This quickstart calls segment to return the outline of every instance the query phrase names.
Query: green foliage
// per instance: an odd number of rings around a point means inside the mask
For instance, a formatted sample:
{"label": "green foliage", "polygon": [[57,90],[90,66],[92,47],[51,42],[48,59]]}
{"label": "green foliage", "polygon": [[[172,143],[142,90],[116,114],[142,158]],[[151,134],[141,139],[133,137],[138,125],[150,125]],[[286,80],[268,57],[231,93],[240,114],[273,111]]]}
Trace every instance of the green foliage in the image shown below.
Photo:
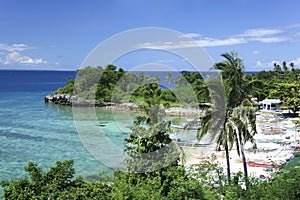
{"label": "green foliage", "polygon": [[216,156],[211,158],[202,160],[199,164],[186,169],[182,166],[170,166],[166,167],[162,170],[158,170],[148,174],[123,172],[116,170],[114,174],[114,179],[105,179],[102,181],[87,181],[80,177],[74,177],[73,161],[68,161],[58,162],[46,172],[34,163],[30,162],[25,168],[28,176],[18,179],[0,182],[4,189],[3,197],[8,200],[22,199],[39,199],[43,200],[58,199],[62,200],[75,199],[114,199],[118,200],[129,199],[171,199],[239,199],[243,200],[256,199],[268,200],[269,199],[284,199],[295,200],[300,198],[300,162],[286,169],[281,170],[280,172],[265,180],[251,179],[247,191],[241,185],[242,177],[240,172],[235,176],[230,185],[226,184],[226,177],[222,167],[217,161]]}
{"label": "green foliage", "polygon": [[95,89],[99,80],[99,79],[103,73],[104,69],[101,67],[100,66],[96,67],[91,67],[89,66],[85,68],[78,70],[77,73],[76,80],[74,86],[73,92],[78,96],[85,99],[94,99],[95,97]]}
{"label": "green foliage", "polygon": [[278,98],[287,101],[286,97],[287,98],[292,97],[298,92],[294,92],[289,89],[295,88],[299,88],[300,73],[300,69],[296,69],[293,62],[288,65],[285,61],[282,63],[282,67],[276,63],[274,65],[274,70],[266,71],[265,70],[254,74],[250,74],[246,76],[248,80],[255,80],[256,84],[252,86],[250,92],[253,97],[257,97],[259,101],[267,98]]}
{"label": "green foliage", "polygon": [[169,166],[165,170],[156,172],[146,177],[144,174],[139,174],[117,171],[115,172],[115,176],[112,195],[113,199],[204,199],[204,194],[202,185],[198,181],[194,179],[189,177],[185,172],[184,168],[179,166]]}
{"label": "green foliage", "polygon": [[125,73],[123,69],[121,67],[117,72],[116,67],[117,66],[112,65],[108,65],[103,72],[103,73],[100,79],[100,76],[98,82],[95,96],[96,100],[101,101],[107,102],[111,102],[112,100],[112,93],[114,89],[115,86],[119,80]]}
{"label": "green foliage", "polygon": [[[221,131],[214,133],[219,147],[225,148],[229,166],[229,151],[235,143],[238,153],[242,156],[244,164],[246,159],[243,153],[243,144],[247,141],[253,142],[253,136],[256,132],[254,109],[248,99],[252,96],[256,96],[260,100],[267,97],[272,98],[281,98],[286,101],[286,106],[295,112],[299,110],[300,101],[299,88],[300,70],[294,68],[294,64],[282,63],[282,67],[274,63],[274,71],[263,71],[256,74],[245,75],[243,63],[236,53],[228,53],[222,55],[226,60],[215,65],[215,69],[221,70],[221,75],[224,82],[226,97],[219,94],[220,87],[215,87],[219,83],[210,80],[204,81],[200,73],[183,71],[181,76],[177,79],[178,86],[172,90],[163,90],[159,87],[157,78],[149,78],[144,72],[137,76],[133,72],[125,73],[123,69],[110,65],[105,68],[99,67],[87,67],[78,71],[76,81],[68,79],[65,87],[58,89],[56,93],[72,94],[73,89],[79,97],[92,98],[101,101],[121,102],[125,101],[138,102],[144,113],[136,118],[130,136],[125,140],[128,144],[124,151],[130,156],[128,172],[115,171],[113,180],[95,181],[86,181],[81,176],[75,177],[74,163],[70,160],[58,162],[46,172],[32,161],[25,168],[27,176],[0,182],[4,188],[3,197],[7,199],[300,199],[300,165],[288,169],[264,181],[248,178],[246,165],[244,165],[244,177],[241,172],[231,178],[230,170],[225,173],[215,157],[209,160],[204,160],[198,165],[188,169],[179,164],[181,151],[169,137],[170,129],[170,122],[164,120],[165,113],[161,105],[169,106],[173,103],[184,102],[188,104],[212,101],[211,96],[218,96],[210,103],[215,103],[217,110],[227,113],[224,121],[211,122],[215,110],[207,109],[207,115],[202,117],[202,128],[198,135],[200,139],[208,130],[210,125],[221,127]],[[174,81],[170,72],[167,78],[169,85]],[[226,98],[226,108],[221,108],[223,104],[221,103]],[[246,181],[247,191],[240,185]],[[208,84],[212,90],[208,91]],[[226,180],[232,180],[228,184]],[[250,125],[252,129],[246,128]]]}
{"label": "green foliage", "polygon": [[144,86],[143,95],[144,100],[142,101],[145,103],[139,106],[144,111],[143,115],[138,115],[135,120],[130,137],[125,139],[128,144],[124,151],[131,157],[127,160],[129,164],[128,169],[132,172],[138,172],[147,174],[148,172],[152,172],[158,169],[161,169],[168,165],[177,166],[179,161],[179,154],[177,145],[173,143],[168,134],[170,131],[170,121],[165,121],[165,115],[164,108],[161,107],[161,98],[162,90],[155,82]]}
{"label": "green foliage", "polygon": [[168,102],[176,102],[177,100],[175,94],[171,91],[173,90],[163,90],[161,95],[161,99]]}
{"label": "green foliage", "polygon": [[180,102],[183,102],[188,104],[193,103],[209,102],[210,100],[209,95],[209,91],[205,82],[202,76],[199,72],[194,72],[182,71],[181,73],[182,75],[178,77],[176,82],[177,86],[173,91]]}
{"label": "green foliage", "polygon": [[102,199],[107,199],[109,196],[110,186],[101,182],[87,182],[81,177],[74,178],[75,170],[73,167],[73,160],[67,160],[62,162],[58,161],[56,162],[55,166],[51,167],[49,171],[46,172],[35,163],[29,162],[25,169],[29,176],[24,177],[17,180],[12,179],[8,181],[4,181],[0,184],[4,187],[3,197],[8,200],[25,199],[95,199],[93,198]]}
{"label": "green foliage", "polygon": [[173,91],[176,96],[176,97],[181,104],[186,105],[194,104],[198,102],[197,98],[196,97],[195,91],[193,90],[191,86],[179,86],[175,88],[174,87]]}
{"label": "green foliage", "polygon": [[293,83],[286,82],[282,82],[284,83],[279,83],[271,89],[268,96],[271,98],[278,98],[285,101],[286,102],[286,106],[287,108],[292,110],[295,114],[300,108],[300,83],[298,82],[291,82]]}
{"label": "green foliage", "polygon": [[73,89],[75,81],[76,80],[70,79],[72,78],[68,78],[67,81],[66,85],[65,86],[60,88],[56,91],[53,93],[58,94],[71,94],[73,93]]}
{"label": "green foliage", "polygon": [[[206,116],[201,117],[202,128],[198,130],[197,136],[200,141],[207,133],[211,134],[211,139],[216,141],[217,145],[216,149],[225,149],[227,168],[227,174],[228,184],[231,180],[229,152],[235,144],[239,156],[241,156],[243,161],[244,173],[247,187],[248,185],[248,175],[245,155],[244,152],[244,144],[248,141],[254,143],[253,135],[256,133],[255,118],[255,110],[252,106],[251,102],[248,100],[249,96],[249,87],[252,83],[245,79],[243,61],[238,56],[236,52],[227,53],[221,55],[226,59],[225,60],[215,64],[214,69],[220,70],[220,74],[223,81],[225,91],[219,91],[222,89],[222,85],[216,86],[217,80],[213,79],[206,82],[211,85],[210,89],[214,96],[213,100],[214,106],[211,106],[215,109],[208,109],[206,112]],[[221,115],[215,114],[219,112],[225,113],[224,120]],[[211,130],[211,126],[220,128]],[[220,96],[220,95],[225,92],[225,98]],[[211,118],[217,115],[219,119]],[[219,105],[225,105],[224,109]],[[252,129],[249,129],[249,124]]]}

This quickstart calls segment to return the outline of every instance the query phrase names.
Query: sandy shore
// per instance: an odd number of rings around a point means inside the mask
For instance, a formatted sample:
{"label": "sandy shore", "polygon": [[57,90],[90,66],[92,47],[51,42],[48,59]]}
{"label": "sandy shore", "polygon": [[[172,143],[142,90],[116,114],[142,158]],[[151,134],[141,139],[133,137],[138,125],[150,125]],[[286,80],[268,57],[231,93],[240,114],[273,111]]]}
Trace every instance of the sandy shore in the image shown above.
{"label": "sandy shore", "polygon": [[[281,165],[287,162],[292,158],[295,147],[292,146],[293,142],[300,138],[300,134],[296,132],[296,127],[292,120],[296,118],[288,119],[281,119],[272,113],[265,113],[257,112],[257,128],[258,134],[255,135],[256,145],[257,143],[257,149],[253,152],[253,144],[247,143],[244,145],[245,153],[249,176],[256,177],[267,177],[278,170]],[[198,164],[205,159],[210,158],[213,154],[217,157],[217,162],[221,164],[225,171],[227,167],[225,153],[224,151],[215,151],[215,147],[211,146],[209,147],[183,147],[186,157],[185,166],[189,167],[194,164]],[[237,153],[236,149],[232,149],[230,152],[230,167],[232,173],[243,172],[243,167],[242,158]],[[277,127],[281,131],[278,133],[273,129],[270,133],[265,129],[268,127]]]}
{"label": "sandy shore", "polygon": [[[198,164],[205,159],[207,159],[214,155],[216,156],[217,162],[219,162],[226,171],[226,167],[227,169],[225,151],[215,151],[213,147],[183,147],[183,151],[185,152],[186,159],[185,166],[189,167],[195,164]],[[287,162],[287,159],[291,158],[292,156],[293,149],[288,148],[288,146],[281,146],[278,150],[271,152],[265,153],[267,152],[256,152],[258,153],[250,152],[245,152],[247,162],[255,162],[269,164],[271,165],[275,163],[280,164]],[[266,170],[266,166],[251,166],[247,165],[248,167],[248,172],[249,176],[260,178],[262,176],[268,177],[277,170],[274,167],[272,171]],[[240,171],[243,172],[243,165],[241,157],[237,154],[236,150],[231,150],[230,155],[230,167],[232,173],[236,173]]]}

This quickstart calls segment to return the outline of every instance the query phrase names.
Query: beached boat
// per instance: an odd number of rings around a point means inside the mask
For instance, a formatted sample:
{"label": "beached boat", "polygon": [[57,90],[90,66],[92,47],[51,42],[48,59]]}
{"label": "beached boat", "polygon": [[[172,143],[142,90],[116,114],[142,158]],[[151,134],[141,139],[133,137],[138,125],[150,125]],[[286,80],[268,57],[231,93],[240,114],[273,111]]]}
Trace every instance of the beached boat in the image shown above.
{"label": "beached boat", "polygon": [[267,167],[272,166],[272,164],[265,162],[261,162],[249,161],[247,162],[246,162],[248,166],[255,167],[262,167],[266,168]]}

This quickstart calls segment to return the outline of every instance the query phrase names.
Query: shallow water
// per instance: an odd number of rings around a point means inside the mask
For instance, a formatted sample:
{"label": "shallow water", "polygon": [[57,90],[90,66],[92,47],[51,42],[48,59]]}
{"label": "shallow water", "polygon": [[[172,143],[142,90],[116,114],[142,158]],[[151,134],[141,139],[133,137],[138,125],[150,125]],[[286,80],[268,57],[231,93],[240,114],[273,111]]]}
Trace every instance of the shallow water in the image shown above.
{"label": "shallow water", "polygon": [[[59,160],[73,159],[75,162],[75,168],[77,173],[86,177],[97,175],[100,171],[111,171],[110,168],[104,165],[90,154],[81,141],[77,132],[73,117],[72,107],[44,103],[43,98],[46,95],[65,84],[64,78],[75,75],[75,72],[58,72],[36,71],[0,71],[0,156],[0,180],[20,177],[24,175],[24,167],[30,161],[36,162],[43,167],[48,168]],[[114,118],[110,112],[103,110],[97,110],[97,120],[101,123],[106,123],[100,128],[104,130],[108,138],[120,148],[124,147],[124,139],[127,135],[123,133],[119,126],[114,125]],[[124,120],[124,124],[130,123],[130,118],[129,121]],[[98,122],[94,122],[96,127]]]}
{"label": "shallow water", "polygon": [[[42,100],[45,93],[39,92],[33,92],[29,93],[1,93],[0,102],[0,144],[1,148],[0,153],[0,180],[11,178],[19,177],[24,174],[23,168],[29,161],[33,161],[44,167],[49,167],[54,164],[56,160],[74,159],[77,173],[86,176],[94,175],[103,170],[108,170],[108,168],[92,157],[88,152],[80,140],[76,130],[72,115],[72,111],[71,107],[67,107],[49,104],[45,104]],[[114,132],[119,132],[112,127],[108,127]],[[117,138],[122,134],[115,134]],[[114,136],[110,136],[114,139]]]}

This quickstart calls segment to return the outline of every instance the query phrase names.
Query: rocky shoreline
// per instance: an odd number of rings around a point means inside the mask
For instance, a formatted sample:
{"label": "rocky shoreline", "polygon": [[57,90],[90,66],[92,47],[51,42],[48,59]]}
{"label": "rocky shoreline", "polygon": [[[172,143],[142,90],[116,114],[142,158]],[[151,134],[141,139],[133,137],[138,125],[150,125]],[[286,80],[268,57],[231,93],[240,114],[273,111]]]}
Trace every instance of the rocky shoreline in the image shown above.
{"label": "rocky shoreline", "polygon": [[[102,108],[115,110],[124,111],[141,112],[137,104],[131,103],[124,103],[102,102],[95,102],[95,100],[92,100],[80,99],[75,96],[73,96],[69,94],[57,94],[53,95],[48,95],[44,97],[45,104],[46,103],[50,103],[62,105],[66,106],[70,106],[91,107],[100,107]],[[174,107],[170,107],[172,108],[167,108],[165,109],[166,115],[171,116],[179,116],[198,117],[203,111],[200,109],[190,108]]]}

